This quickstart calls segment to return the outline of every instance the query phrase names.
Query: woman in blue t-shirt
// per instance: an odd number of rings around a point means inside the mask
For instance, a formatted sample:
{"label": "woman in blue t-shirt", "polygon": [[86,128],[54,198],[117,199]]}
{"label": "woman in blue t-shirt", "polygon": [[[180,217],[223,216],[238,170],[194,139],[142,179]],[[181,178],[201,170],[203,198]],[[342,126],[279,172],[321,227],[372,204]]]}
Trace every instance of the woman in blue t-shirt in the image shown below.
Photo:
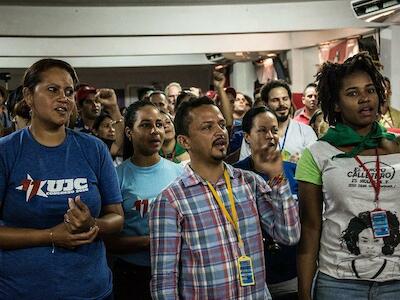
{"label": "woman in blue t-shirt", "polygon": [[106,147],[100,140],[88,135],[74,132],[66,128],[74,103],[74,88],[78,80],[74,69],[64,61],[52,59],[42,59],[31,66],[24,75],[23,84],[24,99],[31,109],[31,125],[0,140],[0,208],[3,224],[0,228],[0,299],[109,299],[112,291],[112,282],[111,273],[107,266],[104,245],[100,238],[105,235],[121,231],[123,222],[123,213],[121,205],[121,195],[118,185],[116,173]]}

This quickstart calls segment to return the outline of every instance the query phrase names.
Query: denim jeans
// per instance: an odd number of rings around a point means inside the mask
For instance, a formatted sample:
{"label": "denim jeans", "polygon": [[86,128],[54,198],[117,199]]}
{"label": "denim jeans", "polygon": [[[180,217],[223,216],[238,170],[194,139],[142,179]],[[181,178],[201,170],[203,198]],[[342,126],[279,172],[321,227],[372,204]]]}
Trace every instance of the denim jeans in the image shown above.
{"label": "denim jeans", "polygon": [[395,280],[383,282],[378,282],[362,280],[337,279],[319,272],[317,276],[314,288],[314,300],[364,300],[393,300],[400,299],[400,280]]}

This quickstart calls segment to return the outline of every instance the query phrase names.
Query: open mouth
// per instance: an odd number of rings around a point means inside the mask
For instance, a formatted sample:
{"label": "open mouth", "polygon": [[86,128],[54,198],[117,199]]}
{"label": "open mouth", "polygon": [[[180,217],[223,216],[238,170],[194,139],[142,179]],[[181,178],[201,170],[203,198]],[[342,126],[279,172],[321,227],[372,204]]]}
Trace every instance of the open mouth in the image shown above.
{"label": "open mouth", "polygon": [[66,107],[57,107],[55,110],[60,113],[62,114],[66,114],[68,111]]}
{"label": "open mouth", "polygon": [[373,111],[374,110],[370,107],[365,107],[361,109],[360,108],[359,113],[363,116],[368,116],[372,115]]}
{"label": "open mouth", "polygon": [[213,146],[219,148],[225,148],[227,144],[227,141],[225,139],[221,138],[218,139],[213,142]]}

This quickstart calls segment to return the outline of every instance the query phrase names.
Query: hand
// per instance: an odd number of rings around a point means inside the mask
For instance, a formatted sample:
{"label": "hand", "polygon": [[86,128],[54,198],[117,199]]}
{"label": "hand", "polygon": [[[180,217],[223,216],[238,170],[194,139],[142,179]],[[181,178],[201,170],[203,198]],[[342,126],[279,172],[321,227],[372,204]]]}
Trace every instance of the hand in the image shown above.
{"label": "hand", "polygon": [[283,162],[280,151],[279,151],[274,148],[264,149],[252,153],[252,157],[254,164],[256,170],[266,175],[270,178],[277,176],[283,173]]}
{"label": "hand", "polygon": [[69,249],[73,249],[81,245],[92,243],[97,236],[99,230],[98,226],[93,226],[89,231],[81,233],[71,233],[68,229],[66,223],[62,223],[50,229],[50,232],[52,232],[52,238],[51,236],[52,241],[55,246]]}
{"label": "hand", "polygon": [[297,151],[296,153],[292,154],[289,159],[290,162],[297,163],[300,157],[300,155]]}
{"label": "hand", "polygon": [[101,88],[102,89],[98,89],[96,94],[95,96],[103,106],[106,110],[115,109],[113,108],[118,107],[118,104],[116,95],[114,90],[113,89]]}
{"label": "hand", "polygon": [[224,88],[226,79],[223,73],[216,71],[214,71],[213,74],[213,82],[214,86],[217,90],[222,89]]}
{"label": "hand", "polygon": [[66,225],[69,232],[72,233],[80,233],[89,231],[95,224],[95,219],[91,215],[90,211],[86,205],[82,202],[79,195],[74,199],[72,198],[68,198],[68,202],[69,208],[64,216],[64,221]]}

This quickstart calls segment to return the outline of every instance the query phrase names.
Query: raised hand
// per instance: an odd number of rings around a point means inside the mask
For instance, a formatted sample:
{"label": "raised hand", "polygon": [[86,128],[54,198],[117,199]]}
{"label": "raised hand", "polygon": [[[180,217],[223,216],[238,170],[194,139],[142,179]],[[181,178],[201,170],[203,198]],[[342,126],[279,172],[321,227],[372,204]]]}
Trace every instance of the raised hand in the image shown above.
{"label": "raised hand", "polygon": [[226,79],[223,73],[216,71],[214,71],[213,74],[213,82],[215,89],[222,89],[224,88]]}
{"label": "raised hand", "polygon": [[103,106],[106,110],[112,109],[116,107],[114,106],[118,106],[117,99],[115,92],[113,89],[101,88],[102,89],[98,89],[96,94],[95,96]]}
{"label": "raised hand", "polygon": [[266,175],[270,178],[283,174],[283,162],[280,151],[275,149],[275,146],[267,149],[262,149],[258,151],[252,153],[252,157],[256,170],[261,172]]}

